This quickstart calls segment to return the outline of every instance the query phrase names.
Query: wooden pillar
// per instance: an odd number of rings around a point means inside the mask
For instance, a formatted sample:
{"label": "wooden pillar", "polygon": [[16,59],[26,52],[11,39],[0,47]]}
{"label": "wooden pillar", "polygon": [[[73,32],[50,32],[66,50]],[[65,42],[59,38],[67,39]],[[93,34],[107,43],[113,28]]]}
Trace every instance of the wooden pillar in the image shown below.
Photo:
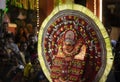
{"label": "wooden pillar", "polygon": [[100,17],[100,0],[87,0],[86,3],[86,7],[92,11],[99,19]]}
{"label": "wooden pillar", "polygon": [[45,6],[47,7],[46,12],[47,17],[52,11],[54,7],[54,0],[46,0],[47,5]]}
{"label": "wooden pillar", "polygon": [[54,0],[39,0],[39,15],[40,13],[39,17],[40,15],[40,19],[39,22],[40,20],[40,25],[41,25],[45,18],[52,12],[54,5]]}
{"label": "wooden pillar", "polygon": [[86,0],[86,7],[89,9],[93,12],[94,12],[94,0]]}
{"label": "wooden pillar", "polygon": [[100,20],[100,0],[96,0],[96,15]]}

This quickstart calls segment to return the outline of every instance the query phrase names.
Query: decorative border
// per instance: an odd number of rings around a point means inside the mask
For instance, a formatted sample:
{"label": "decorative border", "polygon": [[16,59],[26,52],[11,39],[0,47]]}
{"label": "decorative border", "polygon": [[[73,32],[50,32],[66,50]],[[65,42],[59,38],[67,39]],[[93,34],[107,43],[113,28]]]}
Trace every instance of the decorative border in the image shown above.
{"label": "decorative border", "polygon": [[44,30],[49,21],[53,18],[54,15],[61,11],[66,10],[73,10],[81,12],[86,15],[92,19],[99,29],[103,37],[105,44],[104,46],[106,47],[106,53],[103,54],[107,54],[106,57],[106,65],[105,69],[102,69],[103,73],[104,72],[102,76],[102,78],[101,75],[97,77],[100,77],[101,77],[101,78],[100,81],[98,82],[105,82],[106,78],[107,80],[107,75],[108,75],[111,69],[113,61],[112,59],[113,59],[111,46],[109,37],[106,31],[106,30],[102,24],[96,16],[89,10],[83,6],[74,4],[67,4],[65,5],[61,5],[56,7],[53,11],[45,20],[42,24],[42,25],[39,32],[38,43],[38,51],[39,61],[42,63],[40,63],[45,74],[49,81],[52,82],[52,80],[51,80],[49,71],[45,64],[44,58],[42,56],[43,53],[42,48],[43,34],[44,36],[43,32],[44,34]]}

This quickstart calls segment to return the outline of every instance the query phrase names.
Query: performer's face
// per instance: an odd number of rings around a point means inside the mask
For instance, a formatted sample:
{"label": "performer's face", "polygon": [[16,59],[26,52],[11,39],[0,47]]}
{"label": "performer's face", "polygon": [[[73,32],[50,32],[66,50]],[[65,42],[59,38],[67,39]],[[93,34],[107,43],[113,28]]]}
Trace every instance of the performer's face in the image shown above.
{"label": "performer's face", "polygon": [[63,46],[63,50],[66,52],[71,52],[73,49],[73,45],[69,42],[64,42]]}

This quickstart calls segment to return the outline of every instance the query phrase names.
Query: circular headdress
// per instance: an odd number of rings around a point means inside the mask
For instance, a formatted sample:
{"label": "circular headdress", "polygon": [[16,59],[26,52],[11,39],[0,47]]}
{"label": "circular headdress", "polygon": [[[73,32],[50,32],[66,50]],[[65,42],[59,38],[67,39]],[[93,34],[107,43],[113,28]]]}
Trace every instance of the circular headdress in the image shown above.
{"label": "circular headdress", "polygon": [[[75,5],[75,4],[73,5],[68,5],[70,6],[62,5],[60,6],[55,8],[48,18],[44,21],[41,27],[39,32],[38,47],[38,54],[41,66],[47,78],[52,82],[50,75],[51,71],[51,65],[53,62],[53,60],[58,51],[58,47],[59,47],[58,43],[61,39],[61,41],[67,40],[65,41],[69,41],[74,44],[75,44],[75,42],[78,38],[82,37],[80,41],[83,41],[80,43],[84,43],[84,45],[87,45],[86,53],[87,55],[86,66],[84,72],[85,73],[83,78],[85,79],[89,79],[89,81],[94,82],[105,82],[106,78],[108,74],[111,69],[113,60],[110,59],[113,58],[112,53],[112,51],[109,36],[106,31],[103,25],[102,24],[94,14],[86,8],[80,5]],[[64,35],[64,39],[62,38]],[[87,82],[86,80],[85,82]]]}

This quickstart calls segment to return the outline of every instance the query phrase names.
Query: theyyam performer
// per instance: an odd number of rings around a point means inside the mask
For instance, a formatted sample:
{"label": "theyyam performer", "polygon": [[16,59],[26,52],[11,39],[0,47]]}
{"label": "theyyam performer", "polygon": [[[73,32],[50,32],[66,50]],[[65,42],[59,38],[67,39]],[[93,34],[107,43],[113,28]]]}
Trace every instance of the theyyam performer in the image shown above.
{"label": "theyyam performer", "polygon": [[93,14],[90,10],[83,6],[74,4],[66,4],[64,5],[60,5],[56,7],[53,11],[45,20],[41,26],[39,33],[38,44],[38,54],[40,63],[44,72],[44,73],[50,82],[105,82],[110,71],[112,66],[113,59],[111,46],[109,37],[104,27],[97,17]]}

